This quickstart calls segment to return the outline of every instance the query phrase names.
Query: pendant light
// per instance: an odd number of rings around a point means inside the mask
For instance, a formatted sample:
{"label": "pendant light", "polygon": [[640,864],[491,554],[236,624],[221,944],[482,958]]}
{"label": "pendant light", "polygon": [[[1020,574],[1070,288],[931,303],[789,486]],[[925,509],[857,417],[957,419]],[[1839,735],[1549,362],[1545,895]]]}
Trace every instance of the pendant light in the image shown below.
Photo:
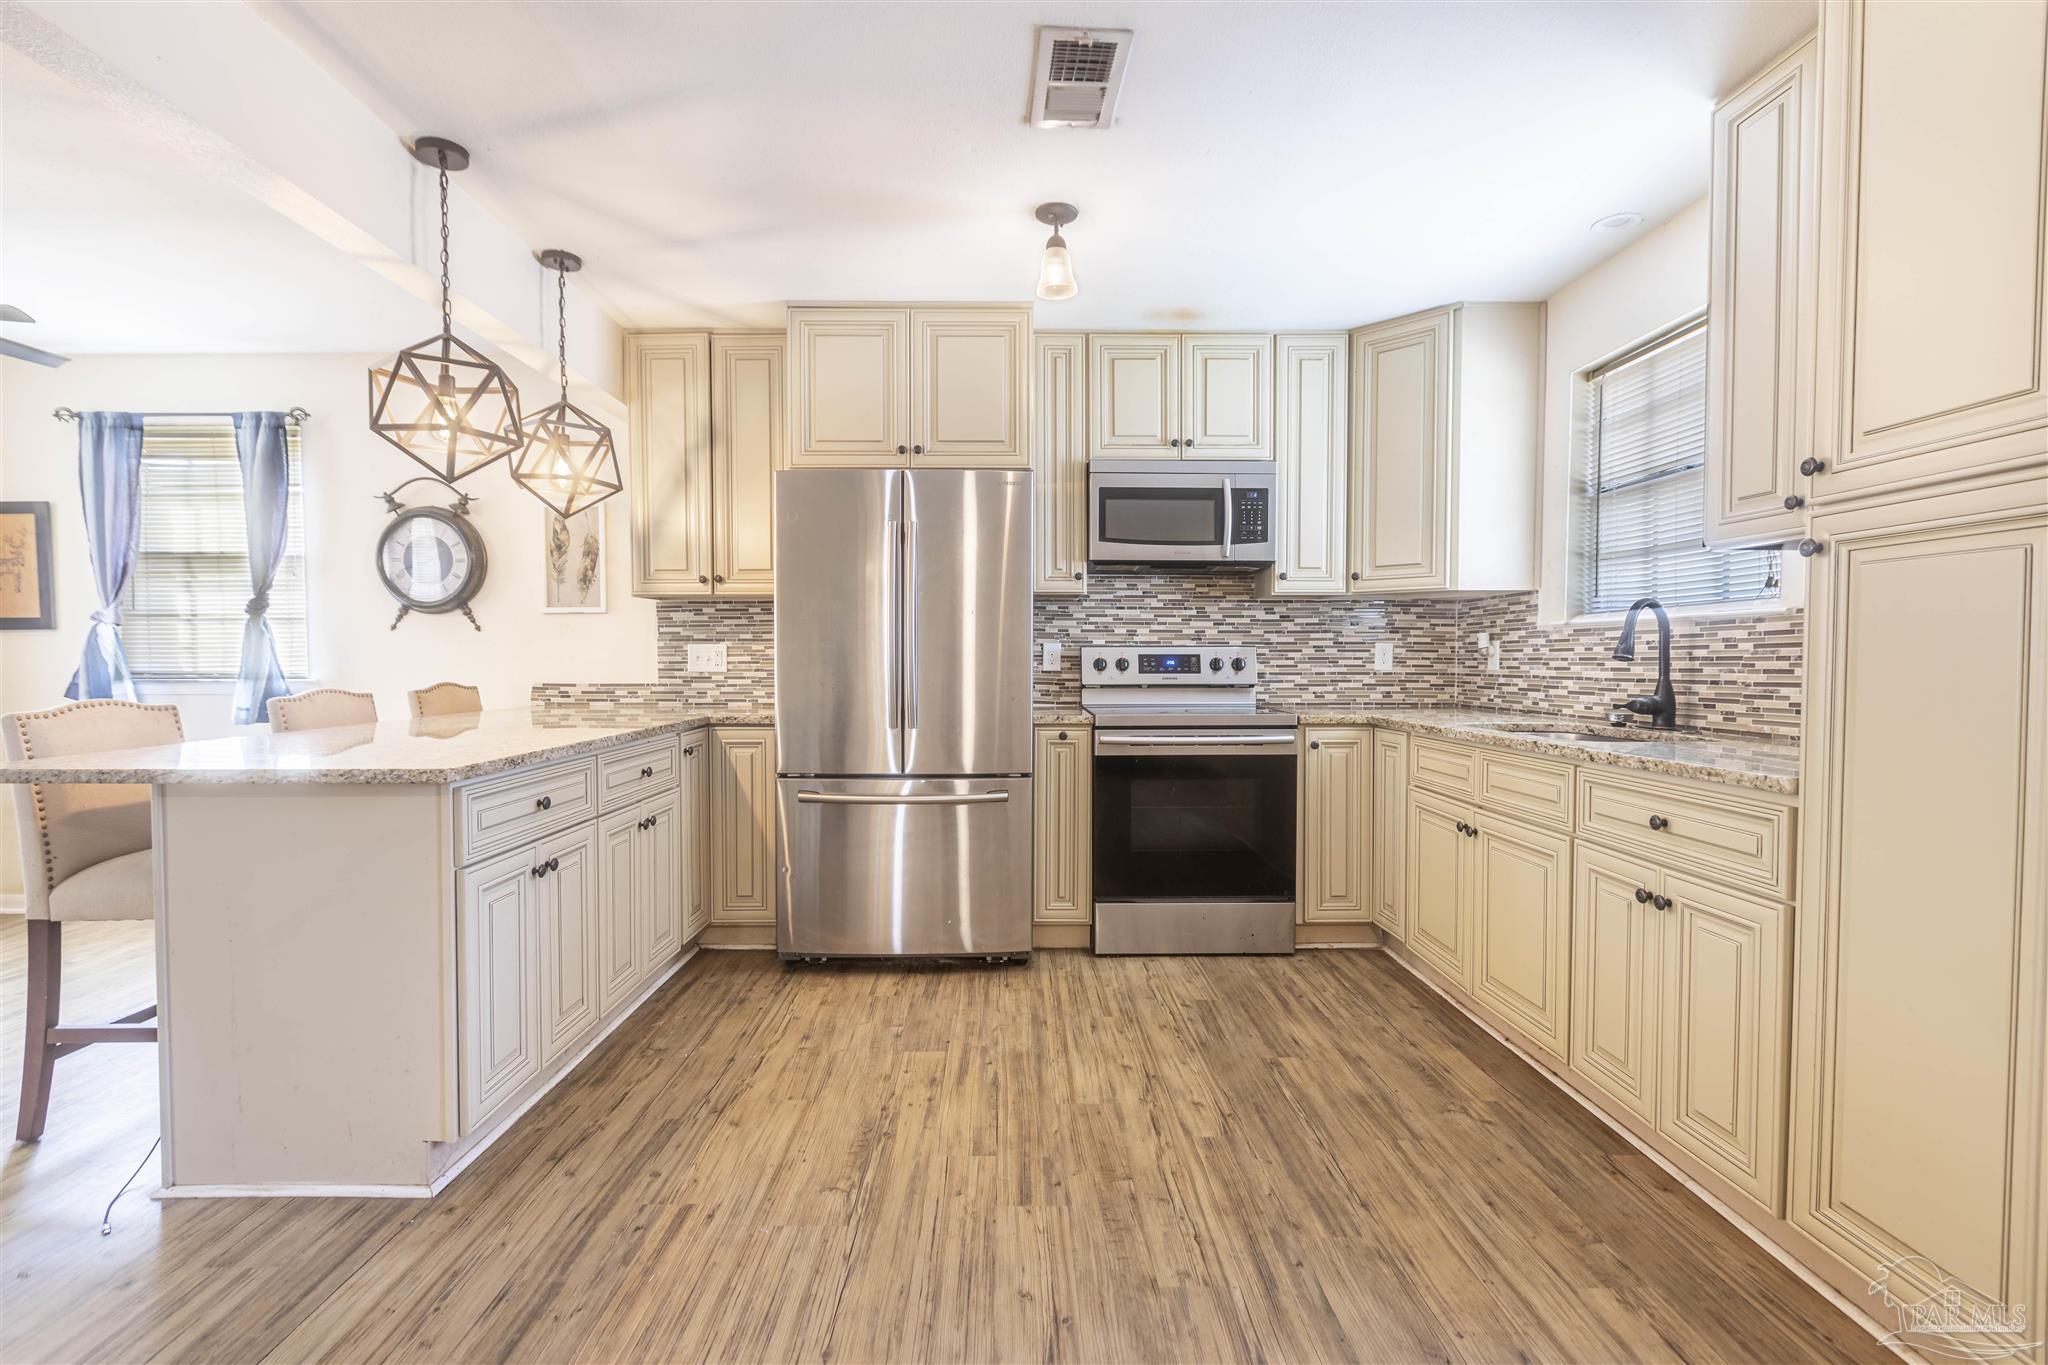
{"label": "pendant light", "polygon": [[438,336],[407,348],[370,370],[370,428],[446,482],[453,483],[518,450],[523,438],[517,391],[508,377],[482,353],[453,335],[449,259],[449,174],[469,166],[470,154],[461,145],[440,137],[420,137],[411,150],[415,158],[439,171],[441,331]]}
{"label": "pendant light", "polygon": [[1072,204],[1053,202],[1039,205],[1034,214],[1038,221],[1052,226],[1053,231],[1044,248],[1036,291],[1038,298],[1055,301],[1073,298],[1078,292],[1078,286],[1067,245],[1059,229],[1077,219],[1079,210]]}
{"label": "pendant light", "polygon": [[622,485],[612,435],[607,426],[569,402],[566,357],[566,274],[581,269],[581,258],[567,251],[552,249],[536,253],[537,260],[558,273],[558,362],[561,388],[558,402],[526,420],[524,444],[512,460],[512,479],[565,519],[621,491]]}

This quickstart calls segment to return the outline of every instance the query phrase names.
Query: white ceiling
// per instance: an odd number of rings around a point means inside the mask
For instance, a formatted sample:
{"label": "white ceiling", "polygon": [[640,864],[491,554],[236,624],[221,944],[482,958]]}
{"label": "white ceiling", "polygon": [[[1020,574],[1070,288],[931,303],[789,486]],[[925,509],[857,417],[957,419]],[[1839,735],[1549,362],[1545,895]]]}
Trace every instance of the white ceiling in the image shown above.
{"label": "white ceiling", "polygon": [[[1341,327],[1455,299],[1541,299],[1634,236],[1588,232],[1592,219],[1623,209],[1645,214],[1645,231],[1706,192],[1712,102],[1817,22],[1814,0],[1684,3],[1256,4],[523,4],[267,3],[261,10],[404,134],[439,133],[468,143],[478,159],[463,185],[538,246],[567,246],[588,259],[584,280],[627,326],[779,324],[785,299],[1013,299],[1030,295],[1044,229],[1030,218],[1037,202],[1070,199],[1082,213],[1068,233],[1083,291],[1075,301],[1037,305],[1040,327]],[[1035,25],[1083,23],[1136,30],[1116,126],[1108,132],[1034,129],[1025,123]]]}
{"label": "white ceiling", "polygon": [[8,47],[0,46],[0,300],[30,312],[36,324],[0,324],[6,337],[60,353],[239,353],[388,350],[438,329],[437,311],[238,190],[224,186],[167,143]]}

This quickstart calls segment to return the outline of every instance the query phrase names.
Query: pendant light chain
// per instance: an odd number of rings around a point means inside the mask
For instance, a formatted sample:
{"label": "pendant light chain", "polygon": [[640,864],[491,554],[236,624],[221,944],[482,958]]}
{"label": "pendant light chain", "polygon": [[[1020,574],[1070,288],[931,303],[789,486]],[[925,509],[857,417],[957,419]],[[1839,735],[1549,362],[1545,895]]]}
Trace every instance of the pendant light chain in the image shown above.
{"label": "pendant light chain", "polygon": [[566,263],[558,263],[558,358],[561,392],[561,402],[566,405],[568,401],[568,389],[566,355]]}
{"label": "pendant light chain", "polygon": [[439,171],[440,249],[442,318],[444,335],[452,335],[451,278],[450,274],[449,175],[446,150],[438,154]]}

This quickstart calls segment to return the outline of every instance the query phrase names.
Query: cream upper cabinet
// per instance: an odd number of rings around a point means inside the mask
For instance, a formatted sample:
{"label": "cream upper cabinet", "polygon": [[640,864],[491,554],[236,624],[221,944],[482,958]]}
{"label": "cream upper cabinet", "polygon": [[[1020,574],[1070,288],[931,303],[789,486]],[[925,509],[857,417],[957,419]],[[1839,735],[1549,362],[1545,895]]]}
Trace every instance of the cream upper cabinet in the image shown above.
{"label": "cream upper cabinet", "polygon": [[1259,591],[1276,595],[1340,594],[1346,590],[1349,338],[1345,333],[1329,334],[1283,334],[1274,339],[1277,397],[1274,421],[1278,542],[1276,565],[1259,573]]}
{"label": "cream upper cabinet", "polygon": [[[1916,1300],[1949,1275],[1970,1293],[2009,1304],[2048,1305],[2044,1123],[2048,1123],[2048,870],[2042,853],[2048,827],[2048,480],[2030,479],[1831,512],[1814,517],[1803,759],[1806,840],[1799,929],[1789,1219],[1862,1274],[1891,1266],[1897,1298]],[[1959,23],[2002,25],[2013,21],[1984,14]]]}
{"label": "cream upper cabinet", "polygon": [[1348,587],[1358,593],[1518,591],[1537,587],[1537,487],[1542,310],[1534,304],[1462,304],[1354,330],[1351,334],[1350,521]]}
{"label": "cream upper cabinet", "polygon": [[626,370],[631,427],[629,494],[634,594],[644,596],[700,596],[709,594],[711,566],[711,487],[710,334],[700,333],[631,334],[627,339]]}
{"label": "cream upper cabinet", "polygon": [[1471,930],[1466,882],[1470,871],[1466,850],[1467,808],[1427,792],[1410,789],[1406,814],[1406,837],[1407,947],[1459,986],[1467,984],[1472,960]]}
{"label": "cream upper cabinet", "polygon": [[1315,726],[1302,731],[1306,746],[1299,768],[1300,920],[1305,923],[1371,921],[1369,818],[1372,779],[1369,729]]}
{"label": "cream upper cabinet", "polygon": [[1092,762],[1091,731],[1085,727],[1040,726],[1035,733],[1036,753],[1033,780],[1034,818],[1034,921],[1042,923],[1089,923],[1092,919]]}
{"label": "cream upper cabinet", "polygon": [[901,466],[907,462],[911,421],[910,313],[903,309],[792,308],[789,317],[790,411],[790,464],[794,466]]}
{"label": "cream upper cabinet", "polygon": [[766,727],[719,728],[713,732],[708,821],[710,831],[713,893],[711,920],[715,923],[773,923],[776,906],[774,884],[776,856],[774,732]]}
{"label": "cream upper cabinet", "polygon": [[1475,998],[1558,1063],[1566,1062],[1569,1010],[1568,1001],[1571,861],[1571,839],[1482,812],[1473,812],[1468,838],[1470,915],[1473,939],[1470,987]]}
{"label": "cream upper cabinet", "polygon": [[913,342],[911,464],[943,467],[1028,465],[1032,351],[1029,309],[919,310],[910,315]]}
{"label": "cream upper cabinet", "polygon": [[785,333],[715,333],[712,337],[712,591],[715,596],[772,596],[774,579],[773,475],[787,460],[785,363],[787,340]]}
{"label": "cream upper cabinet", "polygon": [[1176,458],[1181,451],[1180,338],[1177,334],[1097,334],[1088,336],[1088,449],[1090,458],[1137,459]]}
{"label": "cream upper cabinet", "polygon": [[2048,261],[2044,261],[2043,177],[2048,161],[2048,3],[1869,4],[1832,0],[1821,11],[1821,84],[1828,93],[1822,135],[1819,415],[1814,454],[1825,466],[1810,482],[1810,502],[1818,506],[2037,461],[2048,451]]}
{"label": "cream upper cabinet", "polygon": [[1405,881],[1408,738],[1403,732],[1376,729],[1372,734],[1370,886],[1372,890],[1371,917],[1385,934],[1398,941],[1406,938]]}
{"label": "cream upper cabinet", "polygon": [[1780,544],[1803,534],[1805,479],[1798,467],[1813,451],[1813,380],[1817,268],[1819,95],[1817,39],[1809,39],[1751,81],[1717,108],[1713,125],[1707,378],[1706,541],[1717,549]]}
{"label": "cream upper cabinet", "polygon": [[1182,458],[1240,460],[1273,458],[1273,387],[1274,341],[1270,335],[1184,335],[1179,339],[1182,395],[1181,450]]}
{"label": "cream upper cabinet", "polygon": [[1662,980],[1658,919],[1650,898],[1661,893],[1659,873],[1651,865],[1580,842],[1576,851],[1572,904],[1569,1065],[1575,1079],[1645,1124],[1655,1124],[1657,1102],[1658,997]]}
{"label": "cream upper cabinet", "polygon": [[1086,444],[1086,337],[1076,333],[1038,333],[1034,342],[1035,366],[1031,431],[1034,469],[1033,590],[1039,595],[1076,594],[1087,591],[1088,507]]}

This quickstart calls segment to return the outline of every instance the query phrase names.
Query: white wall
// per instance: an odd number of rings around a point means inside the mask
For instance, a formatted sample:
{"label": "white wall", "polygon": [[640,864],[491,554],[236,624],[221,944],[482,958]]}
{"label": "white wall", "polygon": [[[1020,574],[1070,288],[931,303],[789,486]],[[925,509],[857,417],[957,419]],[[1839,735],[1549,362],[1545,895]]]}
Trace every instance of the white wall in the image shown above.
{"label": "white wall", "polygon": [[[446,678],[477,684],[488,707],[525,705],[531,684],[543,681],[653,681],[656,668],[655,604],[631,596],[626,498],[612,500],[606,530],[608,612],[601,615],[545,615],[540,611],[542,507],[497,465],[463,482],[479,495],[471,511],[489,552],[489,574],[473,608],[484,629],[475,632],[461,616],[411,616],[395,631],[388,629],[396,607],[374,573],[372,547],[388,516],[374,495],[423,470],[367,430],[367,368],[376,356],[261,355],[253,356],[92,356],[56,369],[0,360],[0,498],[52,503],[57,629],[0,632],[0,712],[57,705],[78,657],[94,600],[79,503],[75,427],[52,419],[53,408],[152,410],[310,409],[303,438],[312,664],[318,683],[374,692],[381,715],[404,715],[406,690]],[[231,695],[218,691],[145,694],[180,705],[188,735],[202,738],[230,732]],[[20,890],[18,852],[10,815],[0,833],[0,897]],[[553,382],[516,372],[514,380],[533,403],[553,401]],[[624,414],[591,402],[619,439],[624,467],[627,429]],[[400,497],[445,502],[430,485],[416,485]]]}

